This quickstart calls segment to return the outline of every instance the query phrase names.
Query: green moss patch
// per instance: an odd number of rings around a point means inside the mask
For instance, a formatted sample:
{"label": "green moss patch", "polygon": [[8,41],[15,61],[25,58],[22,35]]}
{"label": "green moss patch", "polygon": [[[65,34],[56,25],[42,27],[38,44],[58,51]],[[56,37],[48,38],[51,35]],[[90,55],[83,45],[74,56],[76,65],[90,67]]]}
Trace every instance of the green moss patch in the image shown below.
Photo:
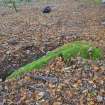
{"label": "green moss patch", "polygon": [[[67,60],[71,58],[72,57],[80,56],[86,59],[90,59],[90,58],[94,60],[96,60],[101,59],[103,54],[102,53],[101,49],[93,47],[92,45],[84,41],[77,41],[75,42],[66,44],[61,47],[58,48],[50,52],[46,55],[37,60],[32,62],[32,63],[25,65],[27,66],[22,67],[14,72],[8,77],[6,78],[9,79],[15,79],[21,76],[26,73],[30,72],[35,69],[40,69],[46,65],[46,63],[47,65],[49,61],[61,55],[62,55],[65,60]],[[89,51],[90,47],[91,49],[91,54]]]}
{"label": "green moss patch", "polygon": [[100,4],[102,0],[94,0],[96,4]]}
{"label": "green moss patch", "polygon": [[102,0],[82,0],[79,2],[84,2],[86,4],[93,4],[97,5],[101,4]]}

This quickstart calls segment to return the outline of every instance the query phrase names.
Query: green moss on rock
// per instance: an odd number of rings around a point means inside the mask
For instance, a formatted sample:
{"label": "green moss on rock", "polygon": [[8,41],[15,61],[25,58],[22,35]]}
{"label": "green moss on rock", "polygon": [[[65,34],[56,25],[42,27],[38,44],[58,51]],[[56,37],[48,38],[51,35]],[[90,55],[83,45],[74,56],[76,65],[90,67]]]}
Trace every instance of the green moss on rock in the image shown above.
{"label": "green moss on rock", "polygon": [[[49,61],[61,55],[63,56],[65,60],[67,60],[71,58],[72,57],[80,56],[86,59],[90,59],[90,58],[94,60],[97,60],[102,58],[103,54],[102,55],[102,50],[100,48],[96,48],[94,47],[90,44],[84,41],[77,41],[75,42],[66,44],[61,47],[58,48],[50,52],[46,55],[37,60],[32,62],[33,63],[27,64],[28,65],[22,67],[14,72],[8,77],[6,78],[9,79],[15,79],[21,76],[26,73],[30,72],[35,69],[40,69],[46,65],[46,63],[47,65]],[[90,56],[89,49],[90,48],[92,48],[91,54]]]}

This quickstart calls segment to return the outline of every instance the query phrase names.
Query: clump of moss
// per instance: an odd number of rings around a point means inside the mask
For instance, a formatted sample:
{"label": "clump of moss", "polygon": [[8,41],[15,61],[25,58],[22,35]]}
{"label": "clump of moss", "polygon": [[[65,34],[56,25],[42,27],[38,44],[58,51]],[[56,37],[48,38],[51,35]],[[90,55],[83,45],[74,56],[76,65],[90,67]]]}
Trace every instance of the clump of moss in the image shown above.
{"label": "clump of moss", "polygon": [[[25,65],[27,66],[22,67],[11,74],[7,79],[15,79],[19,77],[28,72],[30,72],[35,69],[39,69],[43,67],[44,65],[48,64],[49,61],[61,55],[62,55],[65,60],[67,60],[71,58],[72,57],[80,56],[86,59],[91,59],[96,60],[101,59],[103,54],[102,55],[102,50],[98,48],[94,47],[90,44],[86,42],[82,41],[77,41],[75,42],[66,44],[61,47],[58,48],[50,52],[46,55],[37,60],[32,62],[32,63]],[[92,49],[90,54],[89,50],[90,48]]]}
{"label": "clump of moss", "polygon": [[89,5],[90,3],[90,5],[93,4],[97,5],[101,4],[102,0],[82,0],[79,2],[84,2],[84,3]]}
{"label": "clump of moss", "polygon": [[102,0],[95,0],[93,1],[97,4],[100,4]]}

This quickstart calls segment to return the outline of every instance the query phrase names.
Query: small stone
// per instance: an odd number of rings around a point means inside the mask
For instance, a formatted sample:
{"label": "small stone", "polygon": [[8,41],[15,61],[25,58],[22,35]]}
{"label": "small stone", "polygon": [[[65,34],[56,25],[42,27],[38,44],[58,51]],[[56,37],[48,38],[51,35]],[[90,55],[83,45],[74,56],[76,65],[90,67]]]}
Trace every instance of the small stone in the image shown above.
{"label": "small stone", "polygon": [[75,87],[73,88],[78,88],[78,84],[75,84],[71,86]]}
{"label": "small stone", "polygon": [[96,88],[97,87],[94,83],[93,87]]}
{"label": "small stone", "polygon": [[30,50],[26,50],[26,54],[30,54]]}
{"label": "small stone", "polygon": [[37,95],[43,96],[44,94],[44,92],[41,92]]}
{"label": "small stone", "polygon": [[14,37],[15,38],[11,38],[8,40],[8,44],[15,45],[18,43],[16,38]]}
{"label": "small stone", "polygon": [[97,101],[100,102],[104,101],[103,100],[103,97],[98,95],[97,97]]}
{"label": "small stone", "polygon": [[100,23],[105,26],[105,21],[104,21],[102,22]]}
{"label": "small stone", "polygon": [[37,95],[36,99],[39,100],[39,99],[43,98],[43,97],[45,93],[46,92],[39,92]]}
{"label": "small stone", "polygon": [[94,50],[93,49],[91,46],[88,50],[89,54],[90,53]]}
{"label": "small stone", "polygon": [[8,55],[12,52],[9,51],[7,51],[6,54]]}
{"label": "small stone", "polygon": [[9,87],[5,86],[5,90],[8,90],[8,88]]}

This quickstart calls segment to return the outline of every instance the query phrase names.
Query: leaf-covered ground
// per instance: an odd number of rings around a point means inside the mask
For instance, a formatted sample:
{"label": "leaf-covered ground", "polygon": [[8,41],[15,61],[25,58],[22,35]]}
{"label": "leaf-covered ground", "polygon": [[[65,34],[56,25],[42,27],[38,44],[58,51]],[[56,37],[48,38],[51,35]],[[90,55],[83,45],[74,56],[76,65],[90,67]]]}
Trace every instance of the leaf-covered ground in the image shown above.
{"label": "leaf-covered ground", "polygon": [[[26,64],[31,62],[36,59],[46,54],[47,52],[48,51],[56,48],[64,43],[70,42],[76,40],[85,40],[89,41],[105,50],[105,43],[104,45],[105,39],[105,34],[104,30],[105,26],[105,14],[103,14],[105,11],[105,6],[104,4],[98,5],[96,5],[90,2],[92,0],[59,0],[53,0],[49,2],[47,1],[41,2],[33,2],[32,4],[28,5],[29,4],[19,6],[19,4],[17,8],[18,10],[17,14],[12,8],[1,8],[0,11],[0,63],[0,78],[2,78],[2,75],[4,79],[7,74],[7,71],[14,70]],[[52,9],[51,13],[47,14],[42,14],[42,10],[45,5],[50,5]]]}
{"label": "leaf-covered ground", "polygon": [[53,60],[41,71],[36,71],[36,70],[30,73],[26,74],[20,78],[19,78],[16,80],[7,81],[3,83],[1,81],[0,86],[0,92],[1,96],[0,97],[0,101],[1,105],[105,105],[105,61],[99,61],[95,62],[91,60],[85,60],[79,57],[70,60],[65,63],[61,57],[60,57]]}
{"label": "leaf-covered ground", "polygon": [[[88,2],[89,0],[59,0],[55,1],[51,3],[44,3],[35,5],[35,3],[32,5],[24,5],[18,7],[18,11],[17,13],[12,9],[4,8],[6,9],[0,7],[0,78],[5,78],[7,75],[7,71],[18,68],[23,65],[33,61],[33,60],[37,59],[41,56],[45,55],[48,51],[52,50],[66,43],[79,40],[85,40],[93,43],[93,45],[100,47],[105,53],[105,4],[96,5],[92,2]],[[58,58],[52,61],[41,71],[36,71],[29,73],[18,79],[14,81],[10,81],[0,82],[0,104],[3,105],[105,105],[105,59],[96,62],[89,60],[85,60],[79,57],[66,62],[64,62],[62,58]],[[42,14],[42,8],[46,5],[51,5],[52,9],[51,13],[47,14]]]}

